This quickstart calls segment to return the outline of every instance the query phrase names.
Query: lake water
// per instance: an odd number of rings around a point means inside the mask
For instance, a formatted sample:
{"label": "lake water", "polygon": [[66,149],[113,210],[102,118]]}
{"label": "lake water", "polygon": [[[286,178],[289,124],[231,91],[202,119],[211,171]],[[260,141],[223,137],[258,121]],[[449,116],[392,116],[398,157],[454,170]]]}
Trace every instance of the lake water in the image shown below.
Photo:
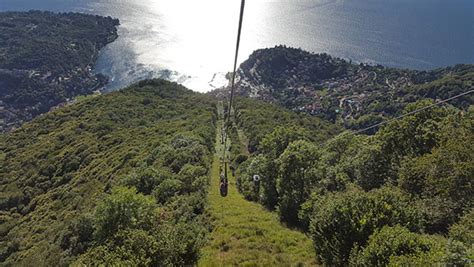
{"label": "lake water", "polygon": [[[375,63],[388,66],[417,69],[429,69],[461,63],[474,63],[474,0],[247,0],[240,61],[244,60],[256,49],[283,44],[315,52],[322,52],[360,62]],[[76,11],[120,18],[119,39],[103,49],[95,70],[111,77],[110,90],[118,89],[142,78],[160,77],[179,82],[194,90],[204,92],[225,84],[224,73],[231,71],[232,65],[240,0],[0,0],[0,11],[37,9],[56,11]]]}

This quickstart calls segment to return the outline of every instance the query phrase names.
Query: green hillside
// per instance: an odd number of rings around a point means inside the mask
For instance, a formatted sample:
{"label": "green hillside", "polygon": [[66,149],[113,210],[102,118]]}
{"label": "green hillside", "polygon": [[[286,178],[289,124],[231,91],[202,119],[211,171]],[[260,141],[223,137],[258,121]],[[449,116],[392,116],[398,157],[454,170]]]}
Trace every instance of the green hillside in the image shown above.
{"label": "green hillside", "polygon": [[[410,115],[386,125],[373,136],[352,135],[317,117],[296,113],[262,101],[238,98],[229,125],[230,148],[229,197],[223,198],[218,195],[221,144],[220,139],[224,115],[222,104],[211,96],[192,92],[176,84],[160,80],[146,80],[123,90],[105,95],[85,97],[75,104],[41,116],[17,130],[0,136],[0,192],[0,260],[4,266],[83,266],[95,265],[144,266],[298,265],[359,266],[386,266],[415,265],[470,266],[473,256],[473,165],[473,108],[464,111],[451,106],[437,107]],[[407,106],[407,113],[433,103],[427,100]],[[252,180],[257,173],[260,181]]]}
{"label": "green hillside", "polygon": [[[201,234],[207,231],[205,220],[202,216],[207,184],[207,171],[210,166],[215,134],[215,102],[207,96],[194,93],[178,85],[158,80],[142,82],[122,91],[87,99],[79,103],[42,116],[12,133],[1,136],[0,194],[0,260],[6,264],[39,265],[47,266],[68,264],[84,251],[89,251],[82,261],[87,264],[96,260],[103,263],[120,262],[127,265],[139,262],[183,264],[193,262],[202,241]],[[142,246],[143,254],[114,254],[114,251],[139,249],[133,246]],[[109,205],[115,203],[120,210],[121,201],[137,204],[119,212]],[[135,187],[139,194],[119,186]],[[145,217],[144,209],[148,209],[150,213]],[[127,227],[127,219],[134,227]],[[144,234],[148,240],[139,240]]]}
{"label": "green hillside", "polygon": [[[246,236],[241,242],[234,243],[229,240],[228,259],[223,262],[240,263],[290,264],[294,261],[312,265],[316,261],[310,238],[300,232],[289,230],[278,221],[277,214],[245,200],[237,191],[234,179],[229,198],[223,199],[217,195],[219,162],[217,156],[213,156],[217,131],[221,131],[222,122],[217,124],[217,101],[210,96],[192,92],[178,85],[160,80],[149,80],[107,95],[85,97],[75,104],[41,116],[17,130],[1,136],[1,150],[0,240],[1,244],[0,259],[7,266],[16,264],[45,266],[58,265],[182,265],[195,264],[201,258],[200,265],[219,264],[216,255],[220,254],[221,247],[215,243],[233,236]],[[242,119],[242,125],[255,124],[255,132],[268,133],[279,125],[299,125],[308,137],[312,131],[318,131],[311,140],[324,140],[338,132],[335,127],[316,118],[298,114],[263,102],[239,99],[238,117]],[[247,154],[248,143],[240,139],[242,132],[238,125],[231,130],[232,149],[238,149],[231,158],[236,158],[240,152]],[[253,121],[254,112],[264,115],[272,113],[274,117],[264,123]],[[241,212],[222,217],[219,207]],[[221,224],[232,224],[228,231],[222,232]],[[264,254],[254,251],[259,248],[268,250]],[[254,217],[240,216],[250,211]],[[249,226],[258,230],[249,233]],[[252,142],[258,137],[249,135]]]}

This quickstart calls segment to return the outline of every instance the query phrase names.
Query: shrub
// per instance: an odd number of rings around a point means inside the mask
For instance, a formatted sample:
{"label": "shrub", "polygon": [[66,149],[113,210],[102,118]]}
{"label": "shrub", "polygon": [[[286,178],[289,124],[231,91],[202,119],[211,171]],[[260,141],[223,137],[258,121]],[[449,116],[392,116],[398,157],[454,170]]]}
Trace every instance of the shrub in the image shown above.
{"label": "shrub", "polygon": [[349,258],[350,252],[355,245],[361,246],[365,246],[368,239],[376,230],[384,226],[393,226],[398,224],[411,230],[415,231],[420,229],[420,220],[419,216],[411,203],[410,198],[402,192],[392,187],[386,187],[368,192],[358,190],[354,190],[342,193],[330,193],[316,200],[313,207],[314,211],[310,223],[310,234],[312,237],[317,254],[323,263],[329,265],[342,265],[347,264]]}
{"label": "shrub", "polygon": [[153,195],[157,202],[163,204],[170,200],[172,197],[180,193],[184,184],[180,181],[175,179],[170,179],[163,182],[153,191]]}
{"label": "shrub", "polygon": [[472,209],[464,215],[459,222],[451,226],[449,233],[450,241],[448,245],[448,251],[445,259],[447,263],[456,266],[469,266],[472,264],[474,257],[474,209],[470,208]]}
{"label": "shrub", "polygon": [[439,252],[443,250],[443,244],[445,240],[431,236],[414,233],[403,227],[396,225],[398,226],[390,227],[386,226],[379,230],[376,230],[370,237],[366,246],[362,249],[353,249],[350,259],[350,264],[356,266],[387,266],[393,257],[400,256],[416,257],[418,255]]}
{"label": "shrub", "polygon": [[151,235],[145,231],[137,229],[127,229],[125,230],[121,230],[115,234],[111,240],[104,244],[93,248],[81,256],[74,265],[81,266],[154,266],[160,262],[160,259],[158,253],[158,241]]}
{"label": "shrub", "polygon": [[183,166],[178,175],[178,179],[182,182],[184,192],[189,192],[196,191],[203,188],[205,189],[207,187],[200,185],[202,186],[195,187],[194,185],[201,183],[198,180],[202,177],[207,175],[207,171],[204,167],[188,164]]}
{"label": "shrub", "polygon": [[164,168],[156,169],[152,167],[142,167],[133,172],[124,178],[123,184],[127,186],[132,186],[136,188],[138,192],[143,194],[148,195],[162,182],[168,179],[171,179],[173,175],[171,172]]}
{"label": "shrub", "polygon": [[[237,179],[237,184],[239,191],[243,194],[245,198],[249,200],[256,201],[260,200],[261,194],[261,189],[264,185],[267,185],[267,180],[269,179],[268,166],[268,161],[263,155],[258,155],[246,161],[242,164],[238,170]],[[257,182],[253,180],[253,175],[257,175],[260,177],[260,181]]]}
{"label": "shrub", "polygon": [[69,250],[72,255],[77,255],[82,253],[86,251],[93,241],[94,227],[94,221],[92,216],[87,214],[79,217],[71,222],[68,227],[65,233],[62,234],[60,242],[60,247],[65,250]]}
{"label": "shrub", "polygon": [[152,219],[154,216],[155,202],[153,198],[137,193],[136,189],[132,188],[118,187],[112,188],[112,194],[107,196],[103,201],[98,204],[95,215],[96,221],[96,234],[99,240],[104,240],[111,237],[120,230],[129,228],[134,229],[138,228],[147,229],[151,227],[152,223]]}

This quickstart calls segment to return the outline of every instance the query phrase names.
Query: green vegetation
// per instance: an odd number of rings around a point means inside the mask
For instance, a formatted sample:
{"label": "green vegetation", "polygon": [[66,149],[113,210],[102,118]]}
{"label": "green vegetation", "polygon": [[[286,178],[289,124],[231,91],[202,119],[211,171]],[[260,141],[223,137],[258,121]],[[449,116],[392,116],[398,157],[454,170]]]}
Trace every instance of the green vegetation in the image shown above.
{"label": "green vegetation", "polygon": [[28,265],[43,266],[76,264],[97,265],[187,265],[195,262],[200,248],[204,245],[209,226],[205,215],[208,176],[215,137],[215,101],[209,97],[195,93],[175,84],[158,80],[144,81],[122,91],[87,99],[40,117],[17,130],[1,136],[2,162],[0,169],[0,209],[0,260],[7,265]]}
{"label": "green vegetation", "polygon": [[64,13],[58,14],[49,12],[32,11],[28,12],[0,12],[0,106],[5,109],[0,111],[1,120],[0,131],[5,131],[18,126],[23,122],[48,111],[53,107],[65,102],[78,95],[84,95],[100,89],[107,83],[108,79],[102,75],[96,75],[92,73],[100,49],[117,38],[117,32],[118,20],[110,18],[74,13]]}
{"label": "green vegetation", "polygon": [[321,142],[326,140],[330,137],[340,132],[339,128],[321,119],[304,114],[299,114],[278,106],[266,103],[262,101],[245,98],[237,98],[235,105],[236,113],[236,126],[245,130],[245,134],[248,139],[248,150],[252,153],[260,149],[260,143],[264,137],[278,127],[294,128],[298,131],[298,138],[302,138],[317,142]]}
{"label": "green vegetation", "polygon": [[[419,258],[425,258],[429,255],[431,263],[442,261],[442,253],[445,240],[427,235],[418,234],[411,232],[405,228],[400,226],[389,227],[385,226],[381,230],[377,230],[374,234],[370,236],[367,246],[361,251],[353,250],[351,257],[351,265],[358,266],[400,266],[399,263],[403,261],[402,258],[408,258],[412,259]],[[408,261],[408,263],[413,265],[414,261]]]}
{"label": "green vegetation", "polygon": [[[473,108],[464,111],[451,107],[437,107],[414,114],[388,124],[372,136],[361,136],[342,133],[321,145],[322,136],[317,137],[305,134],[311,126],[306,124],[286,125],[282,123],[271,132],[258,135],[254,128],[266,129],[264,125],[274,123],[275,112],[261,113],[256,110],[247,110],[244,103],[241,113],[247,115],[236,118],[239,124],[257,145],[255,151],[247,160],[240,163],[237,170],[237,183],[239,190],[247,199],[259,202],[270,209],[275,209],[283,222],[306,230],[312,238],[319,262],[331,266],[343,266],[348,264],[360,266],[406,265],[412,263],[423,265],[469,265],[472,261],[472,227],[474,160]],[[430,105],[431,101],[426,100],[406,106],[405,113]],[[252,178],[257,173],[261,179],[259,183],[252,182]],[[239,122],[243,117],[246,122],[255,121],[255,124]],[[385,243],[387,239],[393,239],[392,243]]]}

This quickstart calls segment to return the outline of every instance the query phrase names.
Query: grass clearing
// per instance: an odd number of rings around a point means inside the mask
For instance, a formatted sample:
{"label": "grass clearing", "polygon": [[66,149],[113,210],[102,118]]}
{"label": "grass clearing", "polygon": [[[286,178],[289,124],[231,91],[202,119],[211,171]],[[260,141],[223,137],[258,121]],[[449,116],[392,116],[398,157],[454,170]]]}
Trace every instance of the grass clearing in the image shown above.
{"label": "grass clearing", "polygon": [[[219,175],[220,163],[219,156],[223,149],[219,141],[220,130],[219,128],[216,140],[216,152],[213,163],[211,177],[211,185],[209,193],[209,210],[214,222],[214,229],[207,244],[202,250],[202,256],[197,266],[301,266],[314,266],[316,257],[311,240],[303,233],[289,229],[280,223],[277,214],[270,212],[257,203],[246,201],[237,191],[235,177],[229,176],[229,195],[224,198],[219,195]],[[218,125],[223,125],[221,120]]]}

